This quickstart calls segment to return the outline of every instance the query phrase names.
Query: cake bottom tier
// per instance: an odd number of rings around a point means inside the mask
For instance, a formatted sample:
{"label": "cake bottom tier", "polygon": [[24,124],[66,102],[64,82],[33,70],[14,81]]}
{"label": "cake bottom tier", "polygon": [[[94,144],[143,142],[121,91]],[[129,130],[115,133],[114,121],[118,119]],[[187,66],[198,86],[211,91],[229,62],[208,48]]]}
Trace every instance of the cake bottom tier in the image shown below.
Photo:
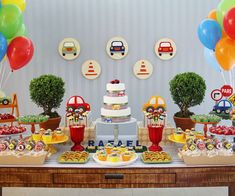
{"label": "cake bottom tier", "polygon": [[121,117],[115,117],[105,116],[101,116],[102,121],[106,122],[115,123],[127,122],[131,120],[131,115],[127,116]]}

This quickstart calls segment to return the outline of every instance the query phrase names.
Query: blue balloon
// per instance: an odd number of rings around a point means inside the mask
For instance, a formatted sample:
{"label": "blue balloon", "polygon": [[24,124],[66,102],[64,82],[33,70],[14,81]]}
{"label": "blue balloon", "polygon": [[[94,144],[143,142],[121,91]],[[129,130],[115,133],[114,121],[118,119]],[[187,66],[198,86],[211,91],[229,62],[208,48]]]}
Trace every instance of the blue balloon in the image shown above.
{"label": "blue balloon", "polygon": [[204,50],[204,56],[207,62],[215,71],[220,72],[222,71],[220,66],[215,56],[215,52],[214,51],[209,49],[205,47]]}
{"label": "blue balloon", "polygon": [[217,43],[221,38],[222,36],[222,31],[220,25],[215,20],[209,19],[204,19],[200,24],[198,28],[198,36],[201,42],[205,47],[209,49],[214,50]]}
{"label": "blue balloon", "polygon": [[0,34],[0,62],[1,62],[5,55],[7,51],[7,41],[3,34],[1,32]]}

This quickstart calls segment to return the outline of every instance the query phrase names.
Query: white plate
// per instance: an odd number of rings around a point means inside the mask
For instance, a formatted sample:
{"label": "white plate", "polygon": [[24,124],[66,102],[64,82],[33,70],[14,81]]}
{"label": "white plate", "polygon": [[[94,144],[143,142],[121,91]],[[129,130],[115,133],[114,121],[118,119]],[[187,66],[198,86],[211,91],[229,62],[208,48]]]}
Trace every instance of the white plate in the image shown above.
{"label": "white plate", "polygon": [[209,134],[215,137],[220,140],[225,139],[229,140],[228,141],[233,143],[234,141],[235,135],[229,135],[217,134],[209,132]]}
{"label": "white plate", "polygon": [[114,162],[104,161],[100,161],[97,157],[95,153],[93,156],[94,161],[104,166],[109,166],[116,167],[125,166],[129,165],[133,163],[138,159],[138,156],[135,152],[135,157],[133,158],[129,161],[122,162],[124,161],[118,162]]}

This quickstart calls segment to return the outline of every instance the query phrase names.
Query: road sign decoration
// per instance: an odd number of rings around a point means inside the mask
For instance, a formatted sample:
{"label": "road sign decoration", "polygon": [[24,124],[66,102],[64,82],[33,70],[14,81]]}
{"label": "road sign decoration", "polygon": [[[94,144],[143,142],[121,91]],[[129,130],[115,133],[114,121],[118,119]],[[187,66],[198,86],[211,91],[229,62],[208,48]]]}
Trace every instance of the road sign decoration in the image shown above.
{"label": "road sign decoration", "polygon": [[141,60],[140,60],[136,62],[133,68],[134,75],[139,79],[147,79],[151,76],[153,71],[153,67],[151,63],[147,60],[143,60],[145,59]]}
{"label": "road sign decoration", "polygon": [[223,96],[226,97],[230,97],[233,93],[233,88],[229,85],[225,85],[221,87],[221,91]]}
{"label": "road sign decoration", "polygon": [[229,99],[229,100],[235,107],[235,94],[233,94]]}
{"label": "road sign decoration", "polygon": [[101,73],[101,68],[98,62],[94,60],[87,60],[87,61],[83,63],[82,68],[82,72],[83,76],[87,79],[92,80],[96,79]]}
{"label": "road sign decoration", "polygon": [[223,97],[223,95],[221,91],[222,90],[216,89],[212,91],[211,94],[211,98],[215,101],[220,101]]}

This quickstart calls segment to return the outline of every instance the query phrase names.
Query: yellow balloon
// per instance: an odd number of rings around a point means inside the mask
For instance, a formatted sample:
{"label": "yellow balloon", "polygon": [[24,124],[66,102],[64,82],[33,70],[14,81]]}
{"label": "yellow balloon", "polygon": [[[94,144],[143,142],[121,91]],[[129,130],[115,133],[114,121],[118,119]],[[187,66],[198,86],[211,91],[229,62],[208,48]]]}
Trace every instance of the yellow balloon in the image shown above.
{"label": "yellow balloon", "polygon": [[26,5],[26,1],[24,0],[2,0],[2,5],[11,4],[13,4],[19,7],[22,12],[24,12]]}

